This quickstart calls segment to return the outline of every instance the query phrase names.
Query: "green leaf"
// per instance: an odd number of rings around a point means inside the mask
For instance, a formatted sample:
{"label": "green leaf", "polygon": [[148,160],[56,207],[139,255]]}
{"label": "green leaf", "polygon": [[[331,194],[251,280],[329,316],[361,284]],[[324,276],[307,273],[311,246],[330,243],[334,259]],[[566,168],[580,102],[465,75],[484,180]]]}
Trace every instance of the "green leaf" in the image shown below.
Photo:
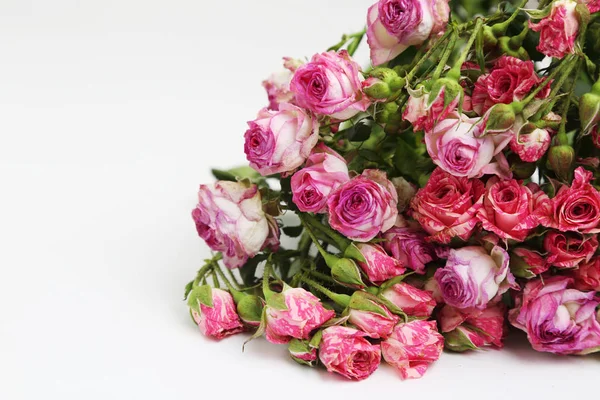
{"label": "green leaf", "polygon": [[189,293],[192,291],[194,283],[194,280],[191,280],[185,287],[184,296],[184,300],[187,300]]}
{"label": "green leaf", "polygon": [[202,304],[208,307],[213,307],[212,296],[212,288],[208,285],[203,285],[195,288],[189,293],[188,302],[188,306],[197,312],[200,312],[199,305]]}
{"label": "green leaf", "polygon": [[323,331],[324,330],[318,330],[311,339],[309,343],[309,346],[313,348],[319,348],[320,343],[322,339]]}
{"label": "green leaf", "polygon": [[366,118],[359,121],[350,127],[345,129],[338,132],[338,135],[346,137],[350,141],[355,142],[359,142],[366,141],[370,137],[372,129],[375,124],[371,118]]}
{"label": "green leaf", "polygon": [[303,230],[303,225],[298,225],[300,226],[286,226],[282,228],[283,231],[287,236],[292,237],[299,237]]}
{"label": "green leaf", "polygon": [[239,270],[240,275],[245,286],[252,286],[257,283],[256,272],[259,263],[266,260],[267,256],[263,254],[260,254],[248,260]]}
{"label": "green leaf", "polygon": [[268,296],[267,300],[267,304],[268,306],[277,310],[285,311],[289,309],[288,308],[287,305],[285,301],[285,297],[283,293],[275,293],[270,296]]}
{"label": "green leaf", "polygon": [[213,176],[218,180],[233,181],[237,181],[245,179],[248,179],[252,181],[261,180],[262,176],[256,171],[250,167],[246,166],[242,166],[227,170],[211,169]]}
{"label": "green leaf", "polygon": [[475,47],[476,51],[476,58],[479,66],[482,72],[485,70],[485,57],[483,48],[484,44],[484,30],[480,28],[476,37]]}
{"label": "green leaf", "polygon": [[261,317],[261,322],[255,333],[247,340],[243,343],[242,350],[243,352],[246,344],[255,339],[261,336],[265,333],[267,324],[266,317],[266,308],[263,308],[262,314]]}
{"label": "green leaf", "polygon": [[211,172],[213,175],[217,180],[228,181],[236,181],[236,179],[235,175],[227,171],[223,170],[215,169],[211,169]]}

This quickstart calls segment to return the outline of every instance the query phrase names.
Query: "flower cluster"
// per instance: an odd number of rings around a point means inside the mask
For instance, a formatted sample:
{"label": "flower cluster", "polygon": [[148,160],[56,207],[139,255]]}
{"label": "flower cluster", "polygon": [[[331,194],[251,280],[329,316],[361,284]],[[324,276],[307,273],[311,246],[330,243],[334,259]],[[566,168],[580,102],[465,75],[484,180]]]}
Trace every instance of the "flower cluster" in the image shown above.
{"label": "flower cluster", "polygon": [[[187,286],[185,294],[193,321],[205,335],[218,339],[243,332],[288,346],[290,357],[302,365],[318,366],[352,380],[367,379],[383,361],[398,370],[401,379],[420,378],[440,356],[443,348],[458,352],[484,348],[502,348],[510,327],[524,331],[534,350],[553,353],[583,355],[600,351],[600,172],[600,80],[596,47],[600,27],[591,16],[600,11],[600,1],[568,0],[541,1],[537,10],[524,10],[526,1],[513,9],[504,8],[492,17],[467,18],[469,6],[460,4],[462,20],[449,22],[452,4],[445,0],[379,0],[366,11],[366,28],[305,61],[285,57],[283,70],[263,82],[270,103],[247,126],[244,149],[249,166],[214,172],[218,182],[200,187],[192,215],[198,234],[214,252]],[[370,50],[370,67],[363,69],[352,56],[365,37]],[[294,249],[282,248],[280,237],[296,238]]]}

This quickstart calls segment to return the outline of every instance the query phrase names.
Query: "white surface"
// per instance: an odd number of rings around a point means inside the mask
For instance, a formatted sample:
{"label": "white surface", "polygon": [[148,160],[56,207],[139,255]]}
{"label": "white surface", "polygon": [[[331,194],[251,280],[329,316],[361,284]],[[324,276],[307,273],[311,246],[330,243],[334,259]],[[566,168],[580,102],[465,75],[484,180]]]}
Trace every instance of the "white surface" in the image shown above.
{"label": "white surface", "polygon": [[258,396],[293,398],[336,396],[377,399],[382,396],[430,398],[553,398],[597,393],[600,358],[558,357],[535,353],[518,341],[503,352],[490,351],[463,355],[445,354],[422,380],[402,382],[391,368],[383,367],[363,383],[350,383],[319,371],[298,366],[287,357],[286,348],[257,339],[241,353],[242,335],[218,343],[205,339],[190,322],[182,297],[183,285],[191,279],[208,251],[197,237],[190,216],[198,183],[210,181],[209,166],[227,167],[245,162],[242,146],[245,124],[267,101],[259,82],[280,65],[280,56],[308,56],[336,42],[342,33],[360,29],[370,1],[277,0],[265,1],[146,0],[52,1],[0,0],[0,399],[159,399]]}

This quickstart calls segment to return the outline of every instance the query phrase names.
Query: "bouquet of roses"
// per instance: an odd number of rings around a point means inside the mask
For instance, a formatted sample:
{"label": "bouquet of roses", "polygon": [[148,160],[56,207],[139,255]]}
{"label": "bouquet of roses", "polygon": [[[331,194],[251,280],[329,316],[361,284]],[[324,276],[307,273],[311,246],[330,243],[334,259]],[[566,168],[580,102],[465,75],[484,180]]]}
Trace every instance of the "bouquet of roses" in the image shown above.
{"label": "bouquet of roses", "polygon": [[[582,355],[600,351],[600,259],[597,234],[600,230],[600,134],[597,127],[600,120],[600,0],[541,0],[536,9],[525,9],[526,1],[498,4],[494,1],[380,0],[366,11],[366,30],[343,36],[339,43],[307,60],[284,58],[284,70],[263,82],[270,102],[247,127],[244,150],[250,166],[213,172],[218,182],[200,186],[197,205],[192,214],[199,235],[214,252],[184,291],[193,320],[204,334],[218,339],[247,330],[276,344],[288,344],[291,357],[301,364],[321,366],[356,381],[370,376],[383,360],[397,368],[403,379],[421,377],[444,349],[458,352],[487,347],[501,348],[510,324],[524,332],[535,351]],[[370,50],[370,66],[364,69],[351,57],[365,37]],[[296,238],[289,249],[279,244],[281,236]]]}

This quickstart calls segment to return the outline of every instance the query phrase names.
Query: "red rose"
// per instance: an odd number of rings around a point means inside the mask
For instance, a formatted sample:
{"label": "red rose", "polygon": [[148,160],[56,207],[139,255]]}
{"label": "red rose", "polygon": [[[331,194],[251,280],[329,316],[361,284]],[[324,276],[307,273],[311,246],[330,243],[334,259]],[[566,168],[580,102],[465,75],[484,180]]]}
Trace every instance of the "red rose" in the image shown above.
{"label": "red rose", "polygon": [[553,231],[547,233],[544,239],[544,249],[548,252],[547,263],[554,266],[568,268],[576,267],[582,261],[588,262],[598,248],[598,241],[595,235],[588,237],[575,233],[568,232],[568,233],[557,232]]}

